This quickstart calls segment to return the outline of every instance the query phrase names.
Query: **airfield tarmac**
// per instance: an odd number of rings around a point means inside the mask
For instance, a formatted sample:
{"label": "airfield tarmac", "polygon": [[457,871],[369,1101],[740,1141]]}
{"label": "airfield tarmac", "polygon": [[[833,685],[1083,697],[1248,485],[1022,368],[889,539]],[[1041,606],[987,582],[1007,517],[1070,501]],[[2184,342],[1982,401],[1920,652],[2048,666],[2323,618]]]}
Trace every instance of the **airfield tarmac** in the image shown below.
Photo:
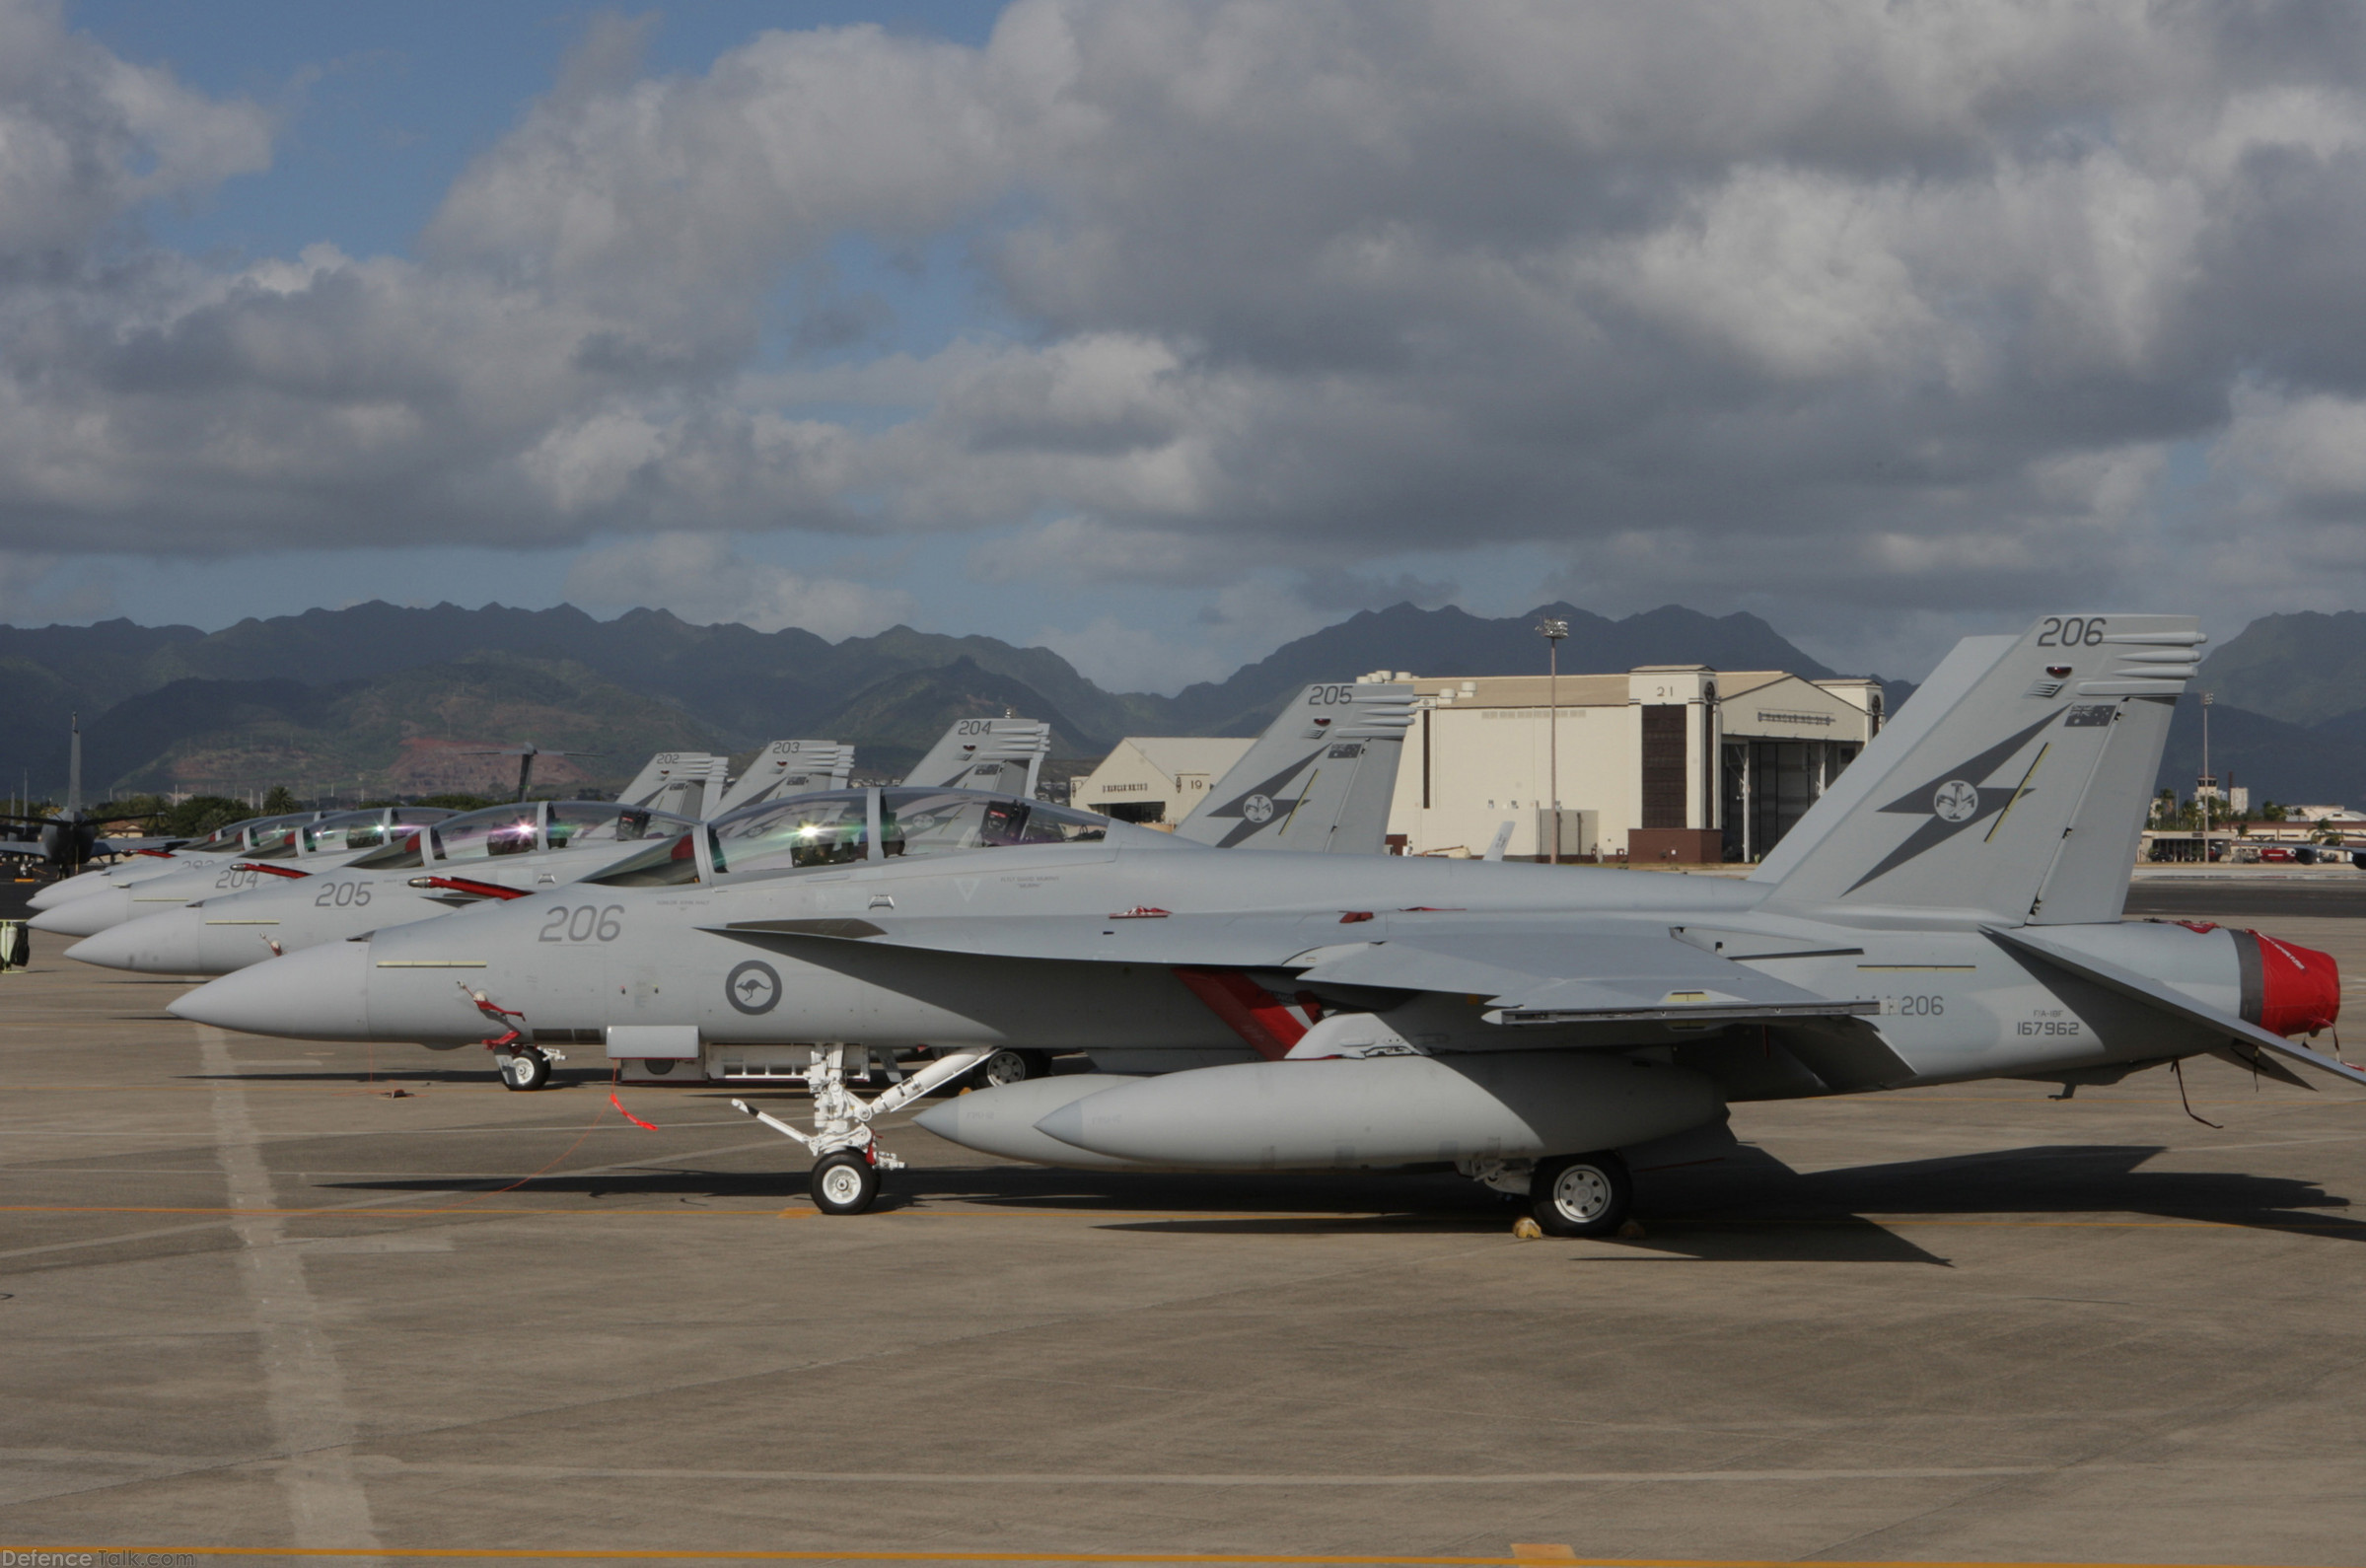
{"label": "airfield tarmac", "polygon": [[[892,1123],[885,1141],[912,1162],[872,1216],[817,1217],[797,1150],[728,1108],[732,1089],[628,1089],[623,1120],[588,1048],[569,1087],[511,1095],[458,1053],[252,1039],[185,1025],[161,1011],[179,984],[80,968],[37,935],[34,971],[0,978],[0,1072],[9,1123],[0,1154],[0,1546],[201,1550],[264,1560],[654,1557],[1047,1561],[1744,1560],[2350,1563],[2365,1560],[2366,1223],[2366,1094],[2284,1089],[2207,1062],[2187,1074],[2198,1124],[2162,1072],[2056,1103],[2045,1086],[2007,1083],[1736,1109],[1746,1160],[1650,1182],[1640,1240],[1518,1242],[1512,1210],[1459,1178],[1088,1176],[999,1164]],[[2335,956],[2366,983],[2366,927],[2346,908],[2257,922]],[[2231,881],[2207,914],[2239,920],[2300,893]]]}

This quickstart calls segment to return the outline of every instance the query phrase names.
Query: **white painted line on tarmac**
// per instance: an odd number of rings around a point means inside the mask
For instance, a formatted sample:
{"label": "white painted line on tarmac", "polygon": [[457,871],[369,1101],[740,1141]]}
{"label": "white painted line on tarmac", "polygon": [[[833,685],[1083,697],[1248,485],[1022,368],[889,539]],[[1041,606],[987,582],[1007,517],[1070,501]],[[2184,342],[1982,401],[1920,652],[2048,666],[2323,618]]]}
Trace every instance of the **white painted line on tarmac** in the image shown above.
{"label": "white painted line on tarmac", "polygon": [[1044,1486],[1146,1486],[1231,1488],[1480,1487],[1576,1484],[1697,1483],[1975,1479],[2056,1473],[2062,1465],[1954,1466],[1872,1468],[1711,1469],[1543,1472],[1306,1473],[1109,1472],[1086,1471],[1021,1472],[751,1470],[479,1463],[414,1462],[373,1454],[357,1461],[364,1469],[391,1474],[496,1476],[544,1481],[641,1479],[674,1482],[736,1482],[850,1485]]}
{"label": "white painted line on tarmac", "polygon": [[[241,1256],[258,1331],[266,1407],[280,1448],[289,1457],[277,1475],[290,1511],[295,1545],[376,1549],[380,1545],[350,1448],[357,1432],[341,1372],[306,1275],[303,1249],[285,1246],[284,1220],[276,1214],[240,1215],[229,1223],[242,1244]],[[276,1200],[242,1091],[233,1075],[211,1097],[216,1139],[231,1207],[269,1210]],[[224,1033],[210,1026],[196,1028],[207,1071],[225,1075],[231,1060]]]}

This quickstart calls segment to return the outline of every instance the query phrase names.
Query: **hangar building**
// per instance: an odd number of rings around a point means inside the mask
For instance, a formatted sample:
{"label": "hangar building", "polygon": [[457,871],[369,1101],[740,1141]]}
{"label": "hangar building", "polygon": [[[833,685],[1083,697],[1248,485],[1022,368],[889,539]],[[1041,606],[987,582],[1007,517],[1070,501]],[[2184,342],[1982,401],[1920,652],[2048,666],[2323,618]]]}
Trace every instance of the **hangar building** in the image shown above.
{"label": "hangar building", "polygon": [[[1778,671],[1727,672],[1686,665],[1640,667],[1618,675],[1562,675],[1558,680],[1558,763],[1562,859],[1692,863],[1761,859],[1876,733],[1883,719],[1881,687],[1863,677],[1815,680]],[[1506,821],[1512,824],[1507,857],[1542,859],[1549,842],[1547,676],[1430,679],[1379,671],[1361,679],[1412,683],[1418,712],[1398,772],[1389,828],[1392,845],[1403,854],[1483,853]],[[1147,737],[1126,739],[1071,791],[1072,804],[1132,821],[1179,823],[1253,744],[1250,739]]]}
{"label": "hangar building", "polygon": [[1124,739],[1090,774],[1075,781],[1069,799],[1074,806],[1127,821],[1179,823],[1255,743],[1252,738],[1142,737]]}
{"label": "hangar building", "polygon": [[[1779,671],[1726,672],[1690,665],[1641,667],[1616,675],[1563,675],[1558,681],[1558,780],[1562,858],[1690,863],[1760,859],[1876,733],[1882,720],[1881,687],[1864,677],[1813,680]],[[1419,711],[1399,772],[1389,831],[1408,853],[1483,852],[1506,821],[1513,823],[1508,858],[1542,858],[1549,844],[1547,676],[1414,679]]]}

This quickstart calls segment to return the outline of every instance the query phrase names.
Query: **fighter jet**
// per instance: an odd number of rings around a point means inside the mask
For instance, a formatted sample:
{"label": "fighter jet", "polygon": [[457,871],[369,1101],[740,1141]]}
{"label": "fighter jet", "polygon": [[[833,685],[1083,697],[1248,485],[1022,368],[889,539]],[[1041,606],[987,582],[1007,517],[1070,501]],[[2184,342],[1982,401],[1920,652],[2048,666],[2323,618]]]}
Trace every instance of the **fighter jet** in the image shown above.
{"label": "fighter jet", "polygon": [[101,835],[84,811],[82,783],[82,758],[78,717],[70,716],[70,751],[68,792],[64,809],[51,816],[0,812],[0,820],[16,823],[26,836],[0,839],[0,854],[41,860],[67,878],[81,874],[93,859],[130,854],[143,849],[167,847],[180,841],[162,837],[113,837]]}
{"label": "fighter jet", "polygon": [[[1199,849],[1195,841],[1004,795],[945,788],[822,792],[741,809],[710,824],[706,833],[682,833],[601,871],[601,887],[661,889],[722,880],[736,857],[752,857],[758,881],[771,860],[803,867],[868,865],[875,842],[882,860],[967,848],[1008,847],[1115,833],[1140,847]],[[1288,705],[1210,795],[1219,807],[1262,796],[1270,804],[1244,815],[1218,812],[1204,835],[1240,852],[1316,845],[1333,854],[1381,855],[1386,812],[1412,710],[1411,687],[1386,683],[1311,685]],[[188,972],[194,943],[204,961],[251,963],[260,956],[236,936],[215,931],[222,920],[251,918],[258,893],[145,920],[135,948],[131,926],[68,951],[70,957],[166,972]],[[686,1059],[693,1074],[722,1078],[807,1067],[807,1053],[759,1033],[752,1041],[718,1039],[715,1054],[671,1038],[623,1052],[634,1077],[663,1077]],[[598,1040],[600,1032],[572,1026],[496,1031],[496,1069],[513,1089],[538,1088],[549,1076],[544,1046]],[[1021,1043],[987,1051],[977,1072],[989,1084],[1023,1081],[1048,1071],[1047,1053]],[[583,926],[583,940],[601,941],[605,905],[549,905],[560,913],[553,934]],[[664,1009],[662,978],[635,970],[625,984],[636,1005]],[[437,1049],[469,1042],[437,1037],[424,1041]],[[753,970],[734,978],[738,988],[759,983]],[[900,1050],[875,1052],[893,1065]]]}
{"label": "fighter jet", "polygon": [[155,877],[179,873],[209,862],[204,858],[242,854],[249,846],[251,834],[262,835],[285,823],[316,820],[324,813],[309,812],[266,818],[249,819],[226,824],[199,839],[175,844],[169,849],[151,847],[133,850],[120,861],[58,880],[39,889],[29,901],[33,909],[43,910],[85,897],[108,888],[124,888]]}
{"label": "fighter jet", "polygon": [[29,922],[34,929],[64,936],[87,937],[141,917],[212,897],[249,891],[274,880],[297,880],[343,867],[409,834],[410,829],[443,821],[459,814],[442,808],[390,807],[335,814],[313,820],[288,820],[244,832],[244,851],[223,861],[210,858],[167,861],[165,872],[115,886],[105,882],[85,890],[85,895],[43,909]]}
{"label": "fighter jet", "polygon": [[[573,888],[315,950],[200,988],[173,1005],[181,1017],[257,1033],[465,1043],[502,1020],[513,1039],[603,1031],[618,1059],[811,1041],[812,1130],[763,1117],[813,1152],[815,1201],[832,1213],[867,1208],[887,1168],[872,1121],[1009,1044],[1088,1050],[1105,1070],[979,1091],[930,1107],[920,1124],[968,1147],[1056,1166],[1265,1171],[1446,1167],[1528,1200],[1540,1225],[1557,1235],[1606,1235],[1627,1217],[1636,1170],[1716,1156],[1730,1104],[2004,1077],[2092,1085],[2201,1053],[2298,1084],[2297,1067],[2366,1085],[2366,1073],[2298,1041],[2335,1022],[2339,975],[2328,956],[2245,930],[2121,920],[2127,878],[2175,699],[2194,673],[2202,636],[2190,616],[2050,615],[2021,636],[1965,640],[1749,880],[1369,856],[1235,855],[1071,811],[882,790],[812,798],[663,843]],[[939,1059],[867,1105],[842,1088],[842,1052],[926,1044]]]}
{"label": "fighter jet", "polygon": [[386,925],[425,919],[480,902],[518,899],[538,888],[557,888],[629,855],[653,835],[663,844],[676,844],[693,824],[688,819],[607,802],[528,802],[490,808],[416,828],[338,866],[314,871],[275,861],[251,891],[230,892],[115,925],[66,950],[66,957],[100,965],[145,972],[222,974],[320,943],[336,943]]}

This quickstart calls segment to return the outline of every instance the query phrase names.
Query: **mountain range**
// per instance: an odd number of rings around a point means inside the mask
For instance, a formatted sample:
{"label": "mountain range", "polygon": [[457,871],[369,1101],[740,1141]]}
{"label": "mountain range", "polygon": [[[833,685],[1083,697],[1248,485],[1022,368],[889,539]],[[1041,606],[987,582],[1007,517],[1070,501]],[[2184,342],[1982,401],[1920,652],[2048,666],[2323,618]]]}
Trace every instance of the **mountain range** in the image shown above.
{"label": "mountain range", "polygon": [[1615,620],[1560,604],[1502,620],[1406,605],[1359,613],[1176,696],[1106,691],[1048,649],[897,628],[833,644],[805,631],[689,624],[663,610],[638,609],[605,622],[574,608],[411,608],[377,603],[243,622],[218,632],[112,621],[89,626],[0,627],[0,678],[15,721],[0,736],[0,785],[28,782],[36,796],[63,789],[68,715],[83,715],[88,794],[174,789],[252,790],[283,781],[304,795],[496,789],[515,772],[510,758],[463,754],[525,742],[581,754],[538,763],[540,782],[613,787],[655,749],[747,750],[777,737],[828,738],[857,745],[864,768],[897,773],[956,719],[1017,711],[1051,723],[1054,757],[1087,766],[1126,734],[1254,734],[1303,685],[1386,669],[1468,676],[1538,672],[1544,661],[1535,625],[1546,613],[1570,622],[1560,664],[1573,672],[1686,662],[1826,676],[1831,673],[1752,614],[1714,617],[1674,606]]}
{"label": "mountain range", "polygon": [[[1753,614],[1713,616],[1673,605],[1615,620],[1560,603],[1503,619],[1406,604],[1358,613],[1175,696],[1106,691],[1048,649],[896,628],[832,643],[804,630],[690,624],[664,610],[638,609],[605,622],[574,608],[405,607],[376,603],[240,623],[217,632],[128,622],[0,629],[0,680],[11,722],[0,733],[0,784],[56,798],[65,786],[67,717],[82,715],[90,796],[140,790],[253,790],[284,782],[305,796],[499,790],[516,775],[514,758],[466,754],[525,743],[577,755],[543,757],[536,778],[551,786],[615,787],[655,749],[750,750],[772,738],[826,738],[857,745],[864,769],[897,774],[955,719],[1016,711],[1052,725],[1054,757],[1081,771],[1125,734],[1251,735],[1304,684],[1383,670],[1463,677],[1539,672],[1538,618],[1550,614],[1569,621],[1560,668],[1578,674],[1667,662],[1833,675]],[[2210,655],[2198,685],[2215,693],[2209,742],[2216,772],[2266,799],[2366,804],[2366,613],[2264,616]],[[2175,721],[2159,782],[2188,794],[2200,764],[2200,705],[2188,695]],[[1912,687],[1887,681],[1892,712]]]}

